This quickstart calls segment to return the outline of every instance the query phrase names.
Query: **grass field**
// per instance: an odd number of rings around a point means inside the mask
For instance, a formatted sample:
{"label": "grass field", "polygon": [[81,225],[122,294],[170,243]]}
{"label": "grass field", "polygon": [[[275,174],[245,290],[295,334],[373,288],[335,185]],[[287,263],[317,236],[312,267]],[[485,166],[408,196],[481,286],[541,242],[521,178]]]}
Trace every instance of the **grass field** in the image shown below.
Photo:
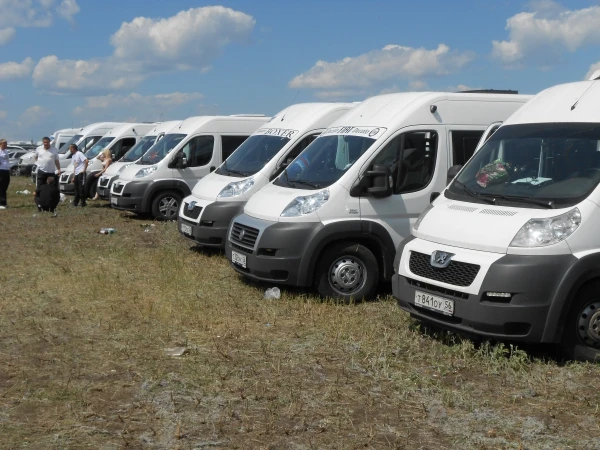
{"label": "grass field", "polygon": [[[600,448],[600,366],[580,363],[563,364],[543,356],[546,349],[520,349],[484,343],[480,345],[445,334],[426,333],[384,293],[377,301],[345,306],[318,299],[309,292],[283,290],[280,300],[264,300],[265,285],[246,285],[230,268],[222,253],[198,250],[180,236],[174,223],[156,223],[110,209],[105,202],[90,202],[87,209],[73,208],[67,203],[60,204],[57,218],[35,211],[31,196],[14,192],[33,187],[27,178],[13,178],[9,191],[9,209],[0,212],[0,448],[116,448],[197,449],[212,448],[319,449],[397,448],[416,449],[541,449]],[[175,358],[164,351],[173,347],[185,347],[187,353]],[[116,227],[115,235],[98,235],[100,227]]]}

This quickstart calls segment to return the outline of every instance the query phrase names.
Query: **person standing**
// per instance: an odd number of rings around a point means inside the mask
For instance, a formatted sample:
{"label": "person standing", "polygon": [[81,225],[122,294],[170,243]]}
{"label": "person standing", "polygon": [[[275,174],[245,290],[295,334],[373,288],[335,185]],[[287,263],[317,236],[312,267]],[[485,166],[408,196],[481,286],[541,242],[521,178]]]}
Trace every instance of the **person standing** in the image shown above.
{"label": "person standing", "polygon": [[[108,168],[112,163],[112,152],[108,149],[104,149],[96,158],[102,161],[102,165],[103,169],[99,172],[94,175],[95,177],[99,178]],[[96,194],[91,200],[99,200],[100,198],[97,191]]]}
{"label": "person standing", "polygon": [[10,167],[9,154],[7,150],[7,141],[4,139],[0,139],[0,209],[7,209],[7,190],[10,183]]}
{"label": "person standing", "polygon": [[[61,170],[57,148],[50,146],[50,140],[47,136],[42,139],[42,147],[37,149],[36,148],[35,159],[37,166],[37,178],[36,187],[38,188],[46,183],[46,179],[51,175],[54,179],[54,183],[58,188],[58,181]],[[55,176],[55,169],[57,173],[58,176]]]}
{"label": "person standing", "polygon": [[82,152],[78,150],[77,145],[71,144],[68,150],[71,152],[72,156],[71,160],[74,167],[74,174],[72,183],[74,183],[75,195],[73,206],[78,206],[80,201],[82,207],[86,207],[86,196],[85,192],[86,176],[86,172],[88,164],[88,160]]}

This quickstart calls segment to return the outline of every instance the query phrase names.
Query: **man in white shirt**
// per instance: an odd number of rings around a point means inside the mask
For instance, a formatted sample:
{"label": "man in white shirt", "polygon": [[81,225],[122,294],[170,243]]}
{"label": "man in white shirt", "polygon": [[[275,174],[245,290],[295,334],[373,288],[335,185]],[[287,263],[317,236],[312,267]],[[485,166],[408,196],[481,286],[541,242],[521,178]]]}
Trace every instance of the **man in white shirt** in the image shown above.
{"label": "man in white shirt", "polygon": [[7,150],[7,141],[4,139],[0,139],[0,209],[6,209],[7,205],[7,190],[10,183],[10,168],[9,153]]}
{"label": "man in white shirt", "polygon": [[49,176],[54,177],[55,183],[58,189],[58,181],[59,177],[55,175],[55,169],[60,176],[61,171],[58,153],[58,150],[50,145],[50,140],[47,136],[42,139],[42,147],[37,149],[36,150],[35,159],[37,166],[37,188],[45,184]]}
{"label": "man in white shirt", "polygon": [[82,152],[78,150],[77,145],[71,144],[69,147],[69,151],[71,152],[72,156],[71,160],[74,167],[74,174],[72,183],[74,183],[75,197],[73,202],[73,206],[78,206],[80,201],[82,207],[86,207],[86,196],[85,192],[86,176],[86,171],[88,164],[88,160]]}

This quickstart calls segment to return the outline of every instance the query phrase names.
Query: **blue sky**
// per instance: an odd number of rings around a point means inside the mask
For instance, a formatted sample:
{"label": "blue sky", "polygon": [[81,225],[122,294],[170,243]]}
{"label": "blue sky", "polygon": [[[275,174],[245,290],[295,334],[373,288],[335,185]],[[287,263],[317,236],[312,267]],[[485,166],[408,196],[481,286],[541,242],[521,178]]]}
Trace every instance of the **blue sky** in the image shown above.
{"label": "blue sky", "polygon": [[535,93],[554,84],[584,79],[592,69],[600,69],[600,1],[583,0],[558,3],[550,0],[524,1],[455,0],[449,1],[257,0],[211,2],[178,0],[0,0],[0,136],[12,139],[39,139],[57,129],[106,120],[158,121],[207,114],[263,113],[270,115],[295,102],[324,101],[357,101],[382,93],[416,90],[458,90],[466,88],[518,89],[521,93]]}

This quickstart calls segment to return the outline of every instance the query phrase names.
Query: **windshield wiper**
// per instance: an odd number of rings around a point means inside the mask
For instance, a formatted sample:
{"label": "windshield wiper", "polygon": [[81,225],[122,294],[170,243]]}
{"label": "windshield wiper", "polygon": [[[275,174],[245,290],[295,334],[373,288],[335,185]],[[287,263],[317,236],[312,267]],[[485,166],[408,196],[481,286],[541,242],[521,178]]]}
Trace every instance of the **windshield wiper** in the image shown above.
{"label": "windshield wiper", "polygon": [[292,183],[296,184],[300,184],[309,186],[314,188],[317,189],[319,188],[319,185],[307,180],[293,180]]}
{"label": "windshield wiper", "polygon": [[466,186],[465,184],[459,181],[455,181],[455,185],[456,184],[462,187],[463,191],[465,192],[472,197],[486,202],[492,204],[496,204],[495,199],[488,196],[491,194],[482,194],[475,191]]}
{"label": "windshield wiper", "polygon": [[503,200],[520,202],[534,204],[544,207],[548,209],[555,209],[554,201],[547,201],[539,200],[531,197],[517,196],[513,196],[497,195],[494,197],[503,199]]}

